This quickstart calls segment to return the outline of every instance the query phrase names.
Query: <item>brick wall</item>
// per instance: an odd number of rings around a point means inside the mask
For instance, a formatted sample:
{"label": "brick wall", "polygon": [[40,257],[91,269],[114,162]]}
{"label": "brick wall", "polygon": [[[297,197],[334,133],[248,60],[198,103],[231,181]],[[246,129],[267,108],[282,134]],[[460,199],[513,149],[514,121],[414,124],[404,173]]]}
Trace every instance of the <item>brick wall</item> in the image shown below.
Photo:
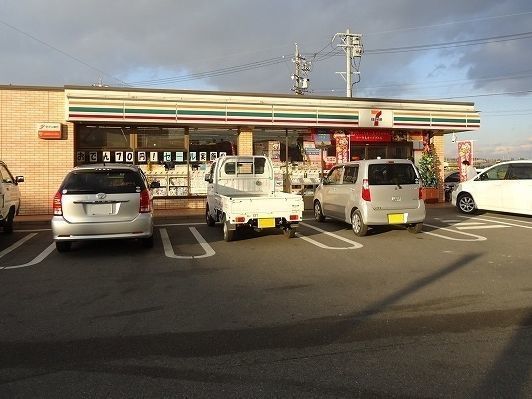
{"label": "brick wall", "polygon": [[[0,88],[0,159],[6,163],[13,174],[24,176],[25,182],[20,184],[22,199],[21,214],[50,214],[52,198],[66,173],[73,165],[74,158],[73,125],[65,122],[65,95],[63,89],[53,88],[12,88],[5,86]],[[44,140],[38,138],[37,124],[42,122],[63,123],[65,127],[64,140]]]}

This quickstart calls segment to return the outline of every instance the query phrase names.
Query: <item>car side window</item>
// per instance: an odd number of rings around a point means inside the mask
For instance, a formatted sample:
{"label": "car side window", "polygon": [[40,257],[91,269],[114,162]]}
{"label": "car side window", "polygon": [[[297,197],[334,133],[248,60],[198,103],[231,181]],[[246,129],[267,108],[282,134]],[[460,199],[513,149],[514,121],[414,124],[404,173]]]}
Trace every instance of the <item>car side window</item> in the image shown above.
{"label": "car side window", "polygon": [[514,180],[527,180],[532,179],[532,164],[527,164],[525,163],[521,164],[511,164],[509,171],[507,175],[507,179]]}
{"label": "car side window", "polygon": [[346,184],[352,184],[356,183],[359,168],[357,164],[356,166],[346,166],[344,170],[343,183]]}
{"label": "car side window", "polygon": [[327,177],[327,182],[332,185],[336,185],[341,183],[341,178],[343,167],[334,167],[329,173]]}
{"label": "car side window", "polygon": [[503,180],[507,177],[506,176],[509,166],[508,164],[503,164],[505,165],[500,165],[496,166],[485,172],[481,174],[480,180],[486,181],[487,180]]}

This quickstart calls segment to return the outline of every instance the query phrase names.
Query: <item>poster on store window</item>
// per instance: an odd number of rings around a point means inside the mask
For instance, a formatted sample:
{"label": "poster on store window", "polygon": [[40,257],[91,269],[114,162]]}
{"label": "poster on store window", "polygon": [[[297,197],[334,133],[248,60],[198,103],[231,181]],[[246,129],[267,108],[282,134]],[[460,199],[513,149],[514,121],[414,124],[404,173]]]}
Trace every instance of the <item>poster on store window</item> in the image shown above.
{"label": "poster on store window", "polygon": [[349,136],[347,136],[342,132],[340,133],[334,133],[333,137],[335,138],[336,144],[336,153],[337,163],[344,163],[349,161],[350,153],[350,143]]}
{"label": "poster on store window", "polygon": [[473,141],[469,140],[466,140],[457,142],[458,156],[458,164],[460,175],[460,182],[467,180],[467,175],[466,166],[461,162],[468,161],[470,165],[473,165]]}

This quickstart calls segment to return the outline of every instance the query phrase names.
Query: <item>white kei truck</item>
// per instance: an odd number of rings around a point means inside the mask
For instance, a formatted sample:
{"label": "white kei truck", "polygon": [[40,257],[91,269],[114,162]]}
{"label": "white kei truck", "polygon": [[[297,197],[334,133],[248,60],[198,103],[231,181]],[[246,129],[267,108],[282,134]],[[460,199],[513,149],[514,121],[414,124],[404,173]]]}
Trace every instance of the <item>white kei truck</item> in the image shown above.
{"label": "white kei truck", "polygon": [[205,177],[208,184],[206,208],[206,221],[209,226],[213,226],[218,222],[222,222],[224,240],[228,242],[235,239],[237,231],[246,227],[258,230],[273,228],[283,229],[285,237],[293,238],[298,224],[301,220],[304,207],[303,200],[300,195],[276,191],[273,166],[269,158],[262,156],[225,156],[214,161]]}

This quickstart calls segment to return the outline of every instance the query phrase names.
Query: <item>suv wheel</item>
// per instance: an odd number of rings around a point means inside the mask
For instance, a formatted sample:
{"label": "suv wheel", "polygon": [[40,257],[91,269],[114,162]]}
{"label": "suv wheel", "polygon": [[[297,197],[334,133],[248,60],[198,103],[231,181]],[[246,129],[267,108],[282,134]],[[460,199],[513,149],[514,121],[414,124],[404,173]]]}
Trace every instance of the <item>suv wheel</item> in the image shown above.
{"label": "suv wheel", "polygon": [[368,230],[368,226],[364,223],[362,216],[359,210],[357,209],[352,212],[351,217],[351,219],[352,229],[356,236],[364,236],[366,235]]}
{"label": "suv wheel", "polygon": [[472,214],[475,212],[476,208],[475,203],[473,198],[470,194],[466,193],[461,195],[460,195],[457,200],[457,207],[460,212],[468,214]]}

